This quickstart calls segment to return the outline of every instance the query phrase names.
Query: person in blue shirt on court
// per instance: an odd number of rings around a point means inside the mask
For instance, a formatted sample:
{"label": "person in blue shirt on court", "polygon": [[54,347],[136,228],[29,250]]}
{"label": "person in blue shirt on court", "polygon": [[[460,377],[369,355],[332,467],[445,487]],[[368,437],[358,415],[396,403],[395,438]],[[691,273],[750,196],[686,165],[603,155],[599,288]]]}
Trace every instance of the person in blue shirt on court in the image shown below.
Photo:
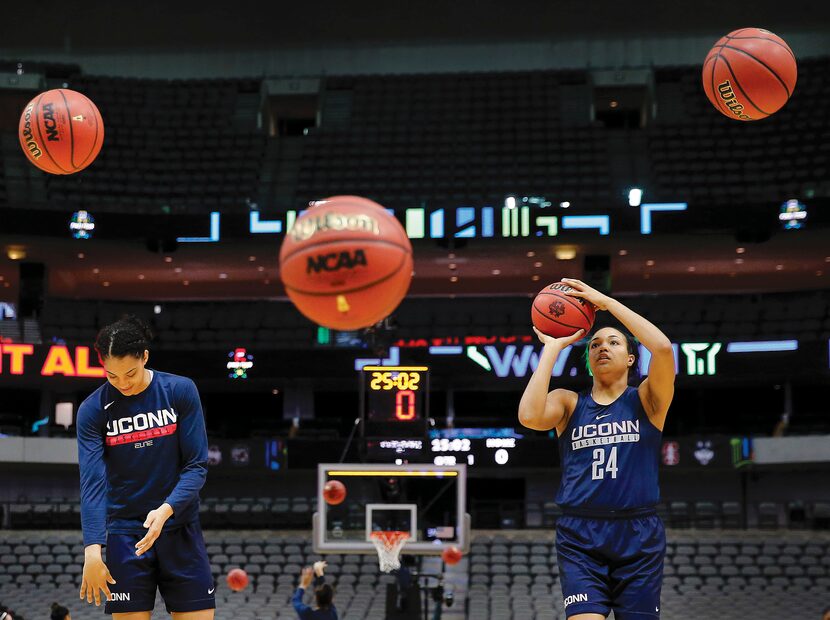
{"label": "person in blue shirt on court", "polygon": [[588,340],[587,359],[593,378],[593,386],[579,393],[564,389],[548,391],[553,366],[561,351],[585,336],[583,329],[566,338],[553,338],[535,330],[544,347],[536,369],[525,390],[519,406],[519,421],[526,427],[537,430],[557,429],[563,478],[556,499],[564,514],[557,523],[556,544],[566,618],[573,620],[602,620],[613,610],[616,620],[650,620],[658,618],[665,551],[665,532],[655,507],[659,501],[658,470],[663,425],[674,393],[675,361],[671,342],[655,325],[614,299],[573,278],[561,280],[574,289],[567,293],[613,315],[651,354],[647,378],[636,387],[629,386],[629,374],[636,362],[636,347],[622,330],[610,327],[599,329]]}
{"label": "person in blue shirt on court", "polygon": [[[104,594],[106,612],[118,620],[150,620],[158,588],[174,620],[213,620],[215,607],[214,584],[199,521],[199,492],[205,482],[207,469],[207,440],[204,417],[197,388],[191,379],[147,368],[151,335],[148,328],[136,317],[126,317],[101,329],[94,344],[108,380],[83,402],[78,410],[77,427],[81,492],[81,516],[85,553],[80,598],[99,605]],[[106,564],[101,554],[106,547]]]}
{"label": "person in blue shirt on court", "polygon": [[[306,567],[302,571],[299,585],[292,599],[292,603],[300,620],[338,620],[337,610],[333,603],[334,592],[332,586],[325,583],[324,571],[327,565],[323,560],[314,563],[313,567]],[[313,578],[317,608],[313,609],[303,602],[304,593],[312,583]]]}

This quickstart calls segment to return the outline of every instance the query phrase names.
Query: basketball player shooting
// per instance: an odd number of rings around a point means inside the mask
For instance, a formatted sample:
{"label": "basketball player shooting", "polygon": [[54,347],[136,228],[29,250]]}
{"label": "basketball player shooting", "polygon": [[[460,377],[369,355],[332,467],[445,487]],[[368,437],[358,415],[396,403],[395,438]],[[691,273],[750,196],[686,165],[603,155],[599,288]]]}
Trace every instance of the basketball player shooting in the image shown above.
{"label": "basketball player shooting", "polygon": [[563,338],[553,338],[535,330],[544,347],[539,363],[525,390],[519,405],[519,419],[523,426],[536,430],[557,429],[563,478],[556,499],[564,514],[557,524],[556,543],[566,617],[571,620],[601,620],[613,610],[617,620],[649,620],[658,618],[666,542],[664,527],[654,508],[659,501],[658,468],[662,430],[674,391],[675,363],[670,340],[654,325],[618,301],[574,279],[561,280],[574,289],[566,294],[589,301],[599,310],[609,311],[651,354],[647,378],[634,388],[628,384],[629,371],[636,362],[636,348],[623,331],[612,327],[599,328],[588,340],[587,360],[594,378],[592,387],[579,393],[562,388],[548,392],[553,365],[563,349],[584,337],[584,330]]}

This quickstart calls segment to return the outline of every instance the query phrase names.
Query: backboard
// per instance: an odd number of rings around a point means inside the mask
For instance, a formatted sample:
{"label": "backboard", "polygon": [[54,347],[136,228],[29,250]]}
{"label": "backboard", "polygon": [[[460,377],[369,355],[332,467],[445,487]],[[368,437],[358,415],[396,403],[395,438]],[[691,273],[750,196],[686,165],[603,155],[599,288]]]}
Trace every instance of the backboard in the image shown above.
{"label": "backboard", "polygon": [[[424,464],[391,465],[387,464],[319,464],[318,469],[318,508],[313,517],[314,548],[317,553],[343,553],[376,554],[370,535],[372,531],[393,530],[409,532],[409,537],[403,548],[403,554],[439,555],[447,546],[456,546],[466,553],[469,548],[470,521],[466,509],[466,465],[440,466]],[[346,498],[340,505],[330,506],[323,500],[323,488],[329,480],[338,480],[346,486]]]}

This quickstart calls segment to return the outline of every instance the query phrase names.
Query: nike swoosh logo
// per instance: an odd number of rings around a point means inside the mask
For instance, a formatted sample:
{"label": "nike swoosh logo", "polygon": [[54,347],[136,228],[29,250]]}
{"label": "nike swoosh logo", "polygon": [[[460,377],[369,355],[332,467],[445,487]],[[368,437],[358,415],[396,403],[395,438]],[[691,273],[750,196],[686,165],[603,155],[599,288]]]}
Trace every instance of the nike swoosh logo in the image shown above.
{"label": "nike swoosh logo", "polygon": [[112,401],[104,406],[104,410],[108,409],[111,405],[113,405],[115,401]]}
{"label": "nike swoosh logo", "polygon": [[610,413],[605,414],[596,416],[597,421],[598,420],[608,416],[613,415]]}
{"label": "nike swoosh logo", "polygon": [[211,589],[209,589],[208,592],[209,596],[211,593],[212,595],[215,590],[215,588]]}

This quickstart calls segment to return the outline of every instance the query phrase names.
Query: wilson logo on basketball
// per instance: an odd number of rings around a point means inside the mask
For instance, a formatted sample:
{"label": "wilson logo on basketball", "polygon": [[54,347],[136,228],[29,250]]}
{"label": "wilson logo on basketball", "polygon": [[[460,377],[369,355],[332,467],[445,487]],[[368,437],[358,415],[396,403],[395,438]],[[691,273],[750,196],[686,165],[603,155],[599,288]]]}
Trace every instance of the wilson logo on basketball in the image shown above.
{"label": "wilson logo on basketball", "polygon": [[319,232],[334,231],[364,231],[380,236],[380,229],[378,221],[369,215],[361,214],[341,214],[330,212],[318,217],[301,218],[296,221],[289,234],[296,241],[303,241],[309,239]]}
{"label": "wilson logo on basketball", "polygon": [[359,265],[368,266],[364,250],[358,249],[351,253],[347,251],[337,252],[321,255],[314,257],[308,257],[306,273],[319,273],[322,271],[330,272],[342,269],[352,269]]}
{"label": "wilson logo on basketball", "polygon": [[47,141],[60,141],[60,137],[57,124],[54,113],[54,107],[52,103],[45,103],[43,106],[43,113],[44,127],[47,137]]}
{"label": "wilson logo on basketball", "polygon": [[751,117],[743,112],[744,106],[737,101],[731,84],[729,80],[726,80],[717,86],[720,96],[724,103],[730,110],[734,114],[739,118],[743,120],[752,120]]}
{"label": "wilson logo on basketball", "polygon": [[553,301],[549,306],[549,312],[553,315],[558,318],[562,316],[565,312],[565,306],[563,302],[559,301]]}
{"label": "wilson logo on basketball", "polygon": [[22,134],[26,145],[32,157],[38,159],[42,156],[42,152],[34,138],[31,125],[31,118],[34,105],[31,102],[26,108],[24,112],[24,126]]}

